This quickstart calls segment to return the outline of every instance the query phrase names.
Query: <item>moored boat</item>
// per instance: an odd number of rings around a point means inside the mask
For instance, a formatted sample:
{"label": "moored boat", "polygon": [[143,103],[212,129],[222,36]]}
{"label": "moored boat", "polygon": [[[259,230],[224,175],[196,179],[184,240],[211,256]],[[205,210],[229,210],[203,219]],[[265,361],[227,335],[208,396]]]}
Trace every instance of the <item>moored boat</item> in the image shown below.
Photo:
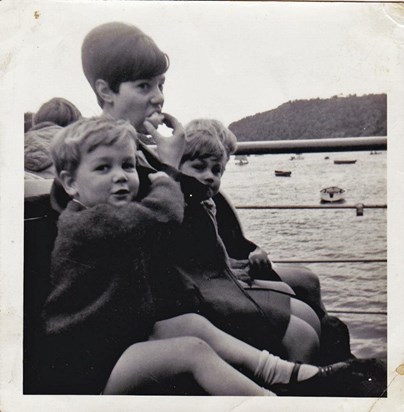
{"label": "moored boat", "polygon": [[248,164],[248,160],[246,155],[236,155],[235,158],[235,164],[238,165],[244,165]]}
{"label": "moored boat", "polygon": [[275,176],[290,177],[292,172],[291,171],[287,171],[275,170]]}
{"label": "moored boat", "polygon": [[334,164],[355,164],[357,160],[334,160]]}
{"label": "moored boat", "polygon": [[341,188],[334,186],[330,187],[328,187],[321,190],[320,191],[321,197],[321,201],[324,202],[338,202],[343,201],[345,196],[344,197],[345,190]]}
{"label": "moored boat", "polygon": [[296,154],[295,156],[291,156],[290,159],[291,160],[302,160],[305,158],[300,154]]}

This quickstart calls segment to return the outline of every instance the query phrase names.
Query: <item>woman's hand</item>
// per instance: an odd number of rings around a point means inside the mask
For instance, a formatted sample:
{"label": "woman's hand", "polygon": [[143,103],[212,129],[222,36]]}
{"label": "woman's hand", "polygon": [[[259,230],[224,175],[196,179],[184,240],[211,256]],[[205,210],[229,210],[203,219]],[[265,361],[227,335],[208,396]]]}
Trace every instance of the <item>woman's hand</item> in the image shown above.
{"label": "woman's hand", "polygon": [[143,124],[148,133],[153,137],[157,145],[157,154],[161,162],[165,163],[178,169],[185,147],[185,130],[181,123],[174,117],[166,113],[163,113],[164,118],[162,121],[165,125],[173,130],[172,136],[162,136],[157,130],[154,119],[150,118],[150,121],[147,117]]}
{"label": "woman's hand", "polygon": [[268,274],[272,266],[267,253],[261,248],[258,247],[250,253],[248,257],[249,262],[250,266],[250,275],[253,277]]}

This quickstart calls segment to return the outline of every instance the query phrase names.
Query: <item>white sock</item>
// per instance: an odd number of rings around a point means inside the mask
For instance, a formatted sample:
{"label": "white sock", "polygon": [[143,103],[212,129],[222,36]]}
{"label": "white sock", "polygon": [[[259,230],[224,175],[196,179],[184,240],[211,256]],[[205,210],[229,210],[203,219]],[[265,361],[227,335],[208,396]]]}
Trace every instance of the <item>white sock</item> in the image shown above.
{"label": "white sock", "polygon": [[[254,373],[256,377],[260,378],[268,385],[279,383],[289,384],[294,364],[293,362],[286,361],[269,353],[269,352],[265,350],[261,352],[258,364]],[[313,376],[318,372],[318,368],[312,365],[302,364],[299,370],[297,379],[299,381],[308,379]]]}

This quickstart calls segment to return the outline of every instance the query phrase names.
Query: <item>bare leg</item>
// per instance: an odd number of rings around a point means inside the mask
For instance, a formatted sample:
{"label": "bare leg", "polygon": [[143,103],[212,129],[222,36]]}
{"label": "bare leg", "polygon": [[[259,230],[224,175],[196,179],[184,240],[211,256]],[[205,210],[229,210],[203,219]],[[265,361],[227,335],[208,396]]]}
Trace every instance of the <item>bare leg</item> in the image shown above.
{"label": "bare leg", "polygon": [[[261,351],[230,335],[217,328],[206,319],[196,314],[188,314],[161,321],[156,323],[150,338],[150,340],[171,338],[179,336],[195,336],[207,342],[217,353],[222,358],[227,362],[236,367],[249,371],[254,371],[259,361]],[[292,316],[287,329],[283,342],[287,351],[289,360],[298,360],[304,362],[309,362],[313,360],[319,344],[319,340],[316,333],[307,323],[302,320]]]}
{"label": "bare leg", "polygon": [[321,330],[321,324],[319,319],[317,315],[311,307],[307,304],[297,299],[291,298],[291,314],[301,319],[307,323],[316,333],[320,338]]}
{"label": "bare leg", "polygon": [[306,363],[310,363],[314,361],[318,352],[319,346],[319,337],[313,328],[301,319],[293,315],[291,315],[289,323],[282,342],[287,354],[286,357],[289,361],[300,361]]}
{"label": "bare leg", "polygon": [[205,318],[199,315],[190,313],[161,321],[156,323],[149,340],[154,340],[185,336],[194,336],[199,338],[208,343],[219,356],[231,365],[253,371],[258,363],[261,351],[257,349],[217,328]]}
{"label": "bare leg", "polygon": [[212,395],[218,395],[261,396],[271,394],[267,390],[262,388],[232,367],[217,355],[208,344],[200,339],[192,337],[181,337],[177,338],[143,342],[132,345],[124,352],[116,364],[103,391],[104,394],[142,394],[142,388],[155,385],[168,378],[188,372],[206,392]]}
{"label": "bare leg", "polygon": [[305,299],[308,303],[316,305],[325,313],[327,313],[321,297],[321,291],[320,282],[318,276],[309,269],[305,267],[299,266],[273,265],[274,269],[281,279],[286,283],[291,286],[299,298]]}

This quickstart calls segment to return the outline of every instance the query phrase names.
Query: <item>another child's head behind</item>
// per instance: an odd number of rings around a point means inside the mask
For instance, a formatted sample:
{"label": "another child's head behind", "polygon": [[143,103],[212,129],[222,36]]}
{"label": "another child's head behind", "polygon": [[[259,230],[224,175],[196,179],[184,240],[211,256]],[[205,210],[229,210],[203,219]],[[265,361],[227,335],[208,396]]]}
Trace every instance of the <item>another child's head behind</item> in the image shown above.
{"label": "another child's head behind", "polygon": [[[100,25],[89,32],[82,43],[82,64],[84,73],[95,93],[100,107],[114,117],[129,120],[137,130],[144,132],[141,127],[145,118],[151,115],[156,111],[160,112],[164,101],[162,90],[164,82],[164,76],[169,66],[168,56],[160,50],[152,39],[135,26],[119,22],[113,22]],[[147,84],[129,84],[141,80],[145,80]],[[145,100],[152,100],[151,104]]]}
{"label": "another child's head behind", "polygon": [[237,144],[237,140],[234,134],[219,121],[214,119],[198,119],[192,121],[186,125],[185,129],[186,133],[186,145],[184,153],[180,163],[180,168],[183,173],[192,176],[196,178],[206,185],[210,187],[210,196],[214,196],[219,190],[221,182],[221,178],[231,154],[235,152]]}
{"label": "another child's head behind", "polygon": [[136,167],[136,131],[128,122],[121,120],[113,120],[105,118],[81,119],[59,131],[52,144],[51,153],[56,173],[66,192],[75,200],[87,207],[91,207],[101,203],[109,203],[120,207],[130,202],[137,196],[139,188],[139,179]]}
{"label": "another child's head behind", "polygon": [[78,120],[82,117],[81,113],[75,105],[69,101],[63,98],[56,97],[46,102],[45,102],[33,116],[32,122],[34,126],[44,122],[51,122],[60,126],[64,127]]}

